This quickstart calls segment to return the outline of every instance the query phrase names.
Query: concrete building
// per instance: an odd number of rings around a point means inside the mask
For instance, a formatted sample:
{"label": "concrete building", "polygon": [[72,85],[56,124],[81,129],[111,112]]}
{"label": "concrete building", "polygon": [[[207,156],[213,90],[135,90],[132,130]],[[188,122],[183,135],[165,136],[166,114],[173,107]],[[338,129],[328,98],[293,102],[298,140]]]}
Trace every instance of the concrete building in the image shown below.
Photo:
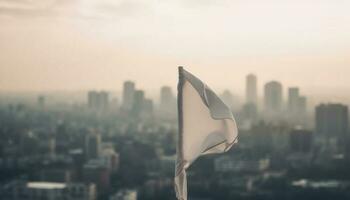
{"label": "concrete building", "polygon": [[282,111],[283,97],[283,92],[281,83],[280,83],[276,81],[272,81],[265,84],[264,92],[265,110],[270,113],[277,113]]}
{"label": "concrete building", "polygon": [[327,147],[331,145],[336,146],[339,151],[344,151],[348,138],[348,125],[349,127],[348,120],[349,120],[348,113],[348,108],[346,105],[338,104],[321,104],[316,107],[315,117],[316,131],[317,136],[320,140],[325,142]]}
{"label": "concrete building", "polygon": [[172,117],[175,113],[176,115],[176,99],[172,91],[171,87],[165,86],[164,85],[161,89],[160,94],[160,100],[159,109],[162,115],[167,116],[171,115],[170,116]]}
{"label": "concrete building", "polygon": [[135,83],[131,81],[125,81],[123,87],[123,95],[122,108],[128,111],[130,111],[132,108],[134,104],[135,85]]}
{"label": "concrete building", "polygon": [[246,78],[246,103],[249,104],[253,104],[257,106],[258,96],[257,91],[257,77],[253,74],[248,74]]}

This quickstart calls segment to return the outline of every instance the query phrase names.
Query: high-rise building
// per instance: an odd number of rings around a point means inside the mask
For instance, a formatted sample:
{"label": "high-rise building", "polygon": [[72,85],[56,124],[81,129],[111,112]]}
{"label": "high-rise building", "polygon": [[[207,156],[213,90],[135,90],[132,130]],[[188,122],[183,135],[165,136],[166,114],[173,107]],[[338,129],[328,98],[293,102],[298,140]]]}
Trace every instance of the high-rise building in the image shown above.
{"label": "high-rise building", "polygon": [[246,103],[249,104],[253,104],[257,105],[257,77],[253,74],[248,74],[246,78]]}
{"label": "high-rise building", "polygon": [[316,133],[318,137],[319,141],[325,141],[326,147],[330,149],[334,149],[339,152],[344,152],[346,148],[348,139],[348,108],[346,105],[338,104],[321,104],[316,107],[315,119],[316,121]]}
{"label": "high-rise building", "polygon": [[288,115],[289,121],[291,124],[298,125],[306,126],[307,124],[306,125],[307,119],[306,121],[307,100],[305,96],[300,96],[299,89],[298,87],[292,87],[288,89]]}
{"label": "high-rise building", "polygon": [[135,87],[135,83],[131,81],[125,81],[123,87],[123,98],[122,107],[126,110],[131,110],[134,104]]}
{"label": "high-rise building", "polygon": [[270,113],[277,113],[282,111],[282,109],[283,97],[282,99],[283,92],[281,83],[280,83],[276,81],[272,81],[267,83],[266,82],[264,90],[265,110]]}
{"label": "high-rise building", "polygon": [[171,87],[165,86],[161,88],[160,97],[160,111],[165,114],[172,114],[176,112],[176,99],[172,91]]}
{"label": "high-rise building", "polygon": [[132,108],[133,114],[137,116],[141,114],[141,112],[143,112],[144,105],[145,99],[144,91],[142,90],[136,90],[134,93],[133,106]]}
{"label": "high-rise building", "polygon": [[297,112],[299,105],[299,88],[295,87],[294,87],[288,89],[288,111],[291,112]]}
{"label": "high-rise building", "polygon": [[338,104],[321,104],[316,107],[316,133],[322,135],[333,137],[333,136],[340,137],[344,137],[345,135],[348,131],[348,108],[346,105]]}

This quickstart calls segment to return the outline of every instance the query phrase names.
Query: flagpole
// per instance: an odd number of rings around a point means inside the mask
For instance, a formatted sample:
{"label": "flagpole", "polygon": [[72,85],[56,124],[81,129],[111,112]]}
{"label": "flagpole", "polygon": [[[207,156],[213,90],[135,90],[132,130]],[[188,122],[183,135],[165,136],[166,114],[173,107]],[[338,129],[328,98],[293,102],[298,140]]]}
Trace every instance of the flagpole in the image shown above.
{"label": "flagpole", "polygon": [[179,66],[178,69],[179,74],[178,91],[177,104],[178,102],[178,140],[177,151],[177,155],[183,158],[182,144],[183,140],[183,111],[183,93],[184,75],[184,70],[182,66]]}
{"label": "flagpole", "polygon": [[177,153],[177,157],[175,169],[175,186],[176,196],[178,200],[187,200],[187,181],[185,167],[183,147],[183,87],[185,80],[184,74],[184,70],[182,66],[179,66],[178,69],[179,74],[178,89],[178,94],[177,98],[178,106],[178,132]]}

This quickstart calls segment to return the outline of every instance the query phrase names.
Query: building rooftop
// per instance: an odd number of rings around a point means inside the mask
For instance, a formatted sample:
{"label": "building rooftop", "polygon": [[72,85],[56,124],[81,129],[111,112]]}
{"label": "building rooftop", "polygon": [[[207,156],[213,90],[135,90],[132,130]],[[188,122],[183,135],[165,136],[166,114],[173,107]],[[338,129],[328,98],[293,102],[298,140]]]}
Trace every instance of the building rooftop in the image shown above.
{"label": "building rooftop", "polygon": [[55,189],[64,189],[66,186],[67,185],[63,183],[47,182],[28,182],[27,185],[28,188],[35,189],[48,189],[46,190]]}

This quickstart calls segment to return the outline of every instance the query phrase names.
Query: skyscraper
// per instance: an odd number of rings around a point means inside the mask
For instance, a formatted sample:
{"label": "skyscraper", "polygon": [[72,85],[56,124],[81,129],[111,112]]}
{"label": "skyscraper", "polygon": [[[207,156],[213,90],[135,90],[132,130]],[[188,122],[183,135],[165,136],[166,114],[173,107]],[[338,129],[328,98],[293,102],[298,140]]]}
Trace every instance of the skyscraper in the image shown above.
{"label": "skyscraper", "polygon": [[348,107],[344,105],[340,104],[321,104],[316,107],[316,133],[322,135],[329,137],[344,137],[348,130]]}
{"label": "skyscraper", "polygon": [[134,115],[139,116],[143,111],[145,99],[144,91],[142,90],[137,90],[134,92],[133,103],[132,110]]}
{"label": "skyscraper", "polygon": [[257,105],[257,77],[253,74],[248,74],[246,78],[246,103],[250,104],[254,104]]}
{"label": "skyscraper", "polygon": [[176,109],[176,100],[174,95],[171,89],[171,87],[165,86],[164,85],[161,89],[160,94],[160,108],[161,112],[166,113],[164,114],[169,114],[175,111]]}
{"label": "skyscraper", "polygon": [[135,87],[135,83],[131,81],[125,81],[123,87],[123,98],[122,107],[126,110],[131,110],[134,104]]}
{"label": "skyscraper", "polygon": [[288,89],[288,111],[294,113],[296,113],[298,109],[299,101],[299,88],[295,87],[292,87]]}
{"label": "skyscraper", "polygon": [[283,91],[282,90],[282,84],[276,81],[272,81],[267,83],[266,82],[264,89],[264,94],[265,108],[267,112],[272,113],[277,113],[281,111],[282,111],[282,95]]}

